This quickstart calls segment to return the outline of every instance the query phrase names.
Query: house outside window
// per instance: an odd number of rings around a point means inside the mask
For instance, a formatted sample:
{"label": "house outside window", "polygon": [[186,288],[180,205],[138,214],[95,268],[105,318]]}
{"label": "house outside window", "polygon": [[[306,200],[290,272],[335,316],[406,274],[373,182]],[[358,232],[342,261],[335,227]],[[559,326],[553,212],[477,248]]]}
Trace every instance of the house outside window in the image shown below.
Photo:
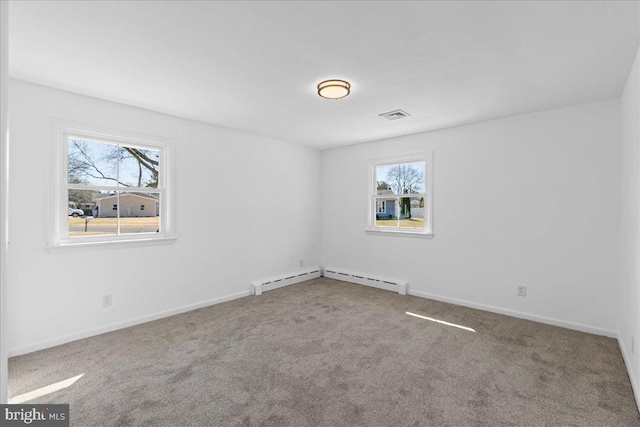
{"label": "house outside window", "polygon": [[368,226],[366,231],[372,234],[414,235],[422,237],[433,237],[433,152],[424,152],[413,155],[381,159],[371,161],[371,176]]}
{"label": "house outside window", "polygon": [[[57,227],[53,230],[49,247],[68,246],[85,243],[146,241],[155,240],[173,240],[171,220],[173,207],[167,205],[172,199],[167,177],[168,171],[169,140],[126,133],[97,130],[93,127],[69,125],[65,122],[56,128],[56,138],[59,142],[57,184],[53,192],[56,196],[53,204]],[[79,206],[88,206],[83,217],[63,216],[61,208],[73,203]],[[149,202],[158,207],[155,211],[144,209]]]}

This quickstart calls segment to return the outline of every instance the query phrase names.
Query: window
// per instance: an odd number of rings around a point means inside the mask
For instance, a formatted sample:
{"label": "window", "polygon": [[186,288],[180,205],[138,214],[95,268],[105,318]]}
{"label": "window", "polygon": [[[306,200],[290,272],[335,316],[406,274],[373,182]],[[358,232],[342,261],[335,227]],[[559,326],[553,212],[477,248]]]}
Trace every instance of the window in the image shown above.
{"label": "window", "polygon": [[371,162],[371,191],[369,200],[369,226],[366,231],[376,234],[388,234],[393,233],[401,235],[411,234],[429,237],[433,236],[432,225],[433,199],[433,168],[432,153],[428,152],[410,156],[377,160]]}
{"label": "window", "polygon": [[[60,141],[60,169],[55,190],[56,198],[54,205],[57,226],[50,246],[138,240],[143,241],[171,238],[170,210],[167,204],[172,196],[167,188],[168,142],[156,138],[122,135],[72,127],[60,126],[57,134]],[[62,215],[59,206],[88,206],[83,215]],[[151,203],[157,206],[155,211],[145,211],[144,206]]]}

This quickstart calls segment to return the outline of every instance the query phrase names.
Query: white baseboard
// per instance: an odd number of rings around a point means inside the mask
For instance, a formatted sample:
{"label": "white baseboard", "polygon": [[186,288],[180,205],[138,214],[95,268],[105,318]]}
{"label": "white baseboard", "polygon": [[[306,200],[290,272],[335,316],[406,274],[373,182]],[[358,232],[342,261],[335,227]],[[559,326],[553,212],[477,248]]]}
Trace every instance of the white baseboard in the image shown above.
{"label": "white baseboard", "polygon": [[325,267],[323,270],[324,277],[358,284],[373,287],[398,293],[402,295],[406,295],[408,286],[406,282],[400,280],[365,274],[352,272],[339,268]]}
{"label": "white baseboard", "polygon": [[129,320],[91,329],[57,338],[43,341],[30,345],[9,350],[8,357],[13,357],[52,347],[70,342],[113,331],[167,317],[209,306],[229,301],[251,295],[249,290],[237,293],[204,301],[179,307],[172,309],[136,318]]}
{"label": "white baseboard", "polygon": [[527,313],[514,310],[491,306],[453,298],[436,295],[409,289],[409,295],[417,296],[438,301],[459,305],[514,317],[546,324],[598,335],[606,336],[612,338],[617,338],[617,332],[587,325]]}
{"label": "white baseboard", "polygon": [[314,268],[294,272],[269,279],[258,280],[253,282],[250,291],[255,295],[260,295],[264,292],[295,284],[315,278],[321,277],[321,270],[318,266]]}
{"label": "white baseboard", "polygon": [[623,358],[625,364],[627,369],[628,376],[630,380],[636,403],[638,409],[640,412],[640,390],[637,383],[635,374],[633,370],[633,366],[630,353],[628,353],[624,344],[623,340],[617,337],[618,344],[620,348]]}

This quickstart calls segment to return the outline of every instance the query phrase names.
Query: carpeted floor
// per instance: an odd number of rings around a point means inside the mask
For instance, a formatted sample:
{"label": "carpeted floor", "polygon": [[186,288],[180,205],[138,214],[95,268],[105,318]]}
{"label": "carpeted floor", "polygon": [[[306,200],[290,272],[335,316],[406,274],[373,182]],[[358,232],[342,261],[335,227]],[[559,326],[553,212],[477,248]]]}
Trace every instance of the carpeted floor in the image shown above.
{"label": "carpeted floor", "polygon": [[73,385],[28,403],[70,403],[71,426],[513,426],[640,426],[640,420],[621,354],[615,340],[495,314],[322,278],[264,293],[258,297],[248,297],[10,359],[10,397],[83,374]]}

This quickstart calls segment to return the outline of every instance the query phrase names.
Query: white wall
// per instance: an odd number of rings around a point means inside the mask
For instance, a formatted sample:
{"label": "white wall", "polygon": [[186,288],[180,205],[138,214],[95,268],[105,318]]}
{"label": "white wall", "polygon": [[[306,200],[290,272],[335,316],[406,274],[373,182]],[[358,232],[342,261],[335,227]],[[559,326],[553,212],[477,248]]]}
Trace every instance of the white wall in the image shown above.
{"label": "white wall", "polygon": [[[640,353],[638,349],[640,334],[640,119],[640,50],[639,48],[621,99],[622,133],[621,230],[621,284],[619,314],[619,341],[627,366],[637,400],[640,407],[640,391],[638,387],[640,379]],[[634,338],[634,347],[632,352],[632,338]]]}
{"label": "white wall", "polygon": [[[430,296],[612,336],[616,334],[619,284],[620,146],[620,107],[617,99],[530,114],[325,151],[322,158],[323,218],[323,265],[408,281],[411,293]],[[368,159],[414,152],[434,150],[434,240],[366,234],[368,193]],[[526,298],[516,296],[517,284],[528,286]]]}
{"label": "white wall", "polygon": [[[320,266],[320,152],[308,148],[53,89],[10,79],[10,123],[12,143],[10,185],[11,240],[9,289],[11,302],[8,312],[9,331],[7,339],[11,355],[21,353],[107,329],[109,325],[122,325],[139,318],[214,299],[246,293],[252,281],[298,270],[300,259],[307,266]],[[48,220],[47,199],[49,172],[48,146],[52,143],[50,117],[175,139],[177,242],[171,245],[47,253]],[[101,295],[113,293],[113,307],[102,309]],[[102,273],[106,269],[118,271],[118,281]]]}
{"label": "white wall", "polygon": [[8,226],[8,206],[7,202],[8,186],[8,89],[8,2],[2,1],[0,5],[0,404],[7,403],[7,373],[8,375],[6,333],[7,329],[6,314],[7,300],[6,296],[7,280]]}

